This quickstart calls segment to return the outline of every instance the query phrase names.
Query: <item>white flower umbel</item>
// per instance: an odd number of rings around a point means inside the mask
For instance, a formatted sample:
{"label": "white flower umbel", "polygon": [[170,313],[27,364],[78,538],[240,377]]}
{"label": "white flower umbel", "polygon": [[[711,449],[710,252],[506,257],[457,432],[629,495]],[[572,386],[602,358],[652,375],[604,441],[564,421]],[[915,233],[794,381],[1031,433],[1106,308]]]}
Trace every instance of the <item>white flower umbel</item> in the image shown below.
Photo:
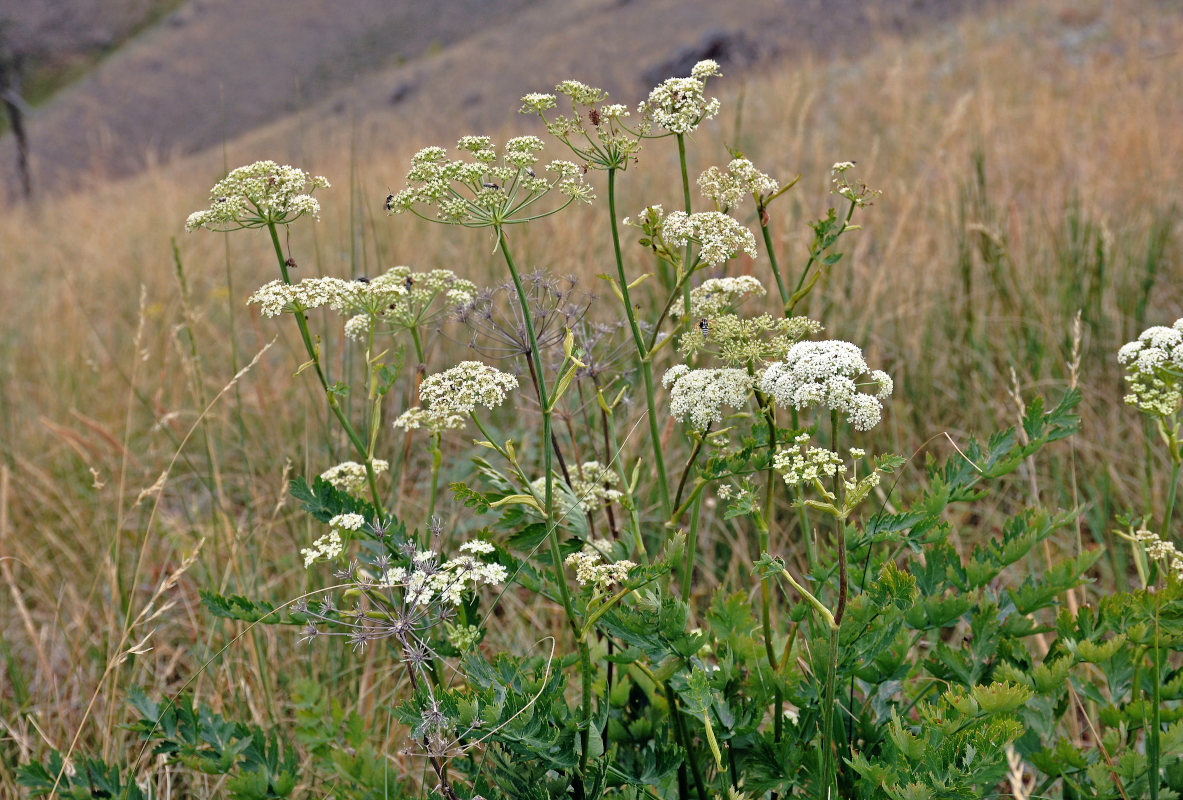
{"label": "white flower umbel", "polygon": [[[709,318],[717,316],[734,307],[747,298],[764,296],[767,292],[761,282],[752,276],[739,276],[735,277],[710,278],[690,291],[690,312],[692,316]],[[670,316],[679,317],[683,308],[676,304],[670,310]]]}
{"label": "white flower umbel", "polygon": [[700,246],[699,256],[703,262],[714,265],[723,263],[743,252],[755,259],[757,255],[755,238],[751,231],[733,218],[720,212],[701,212],[687,214],[683,211],[673,211],[662,221],[661,232],[663,238],[668,245],[680,248],[692,241]]}
{"label": "white flower umbel", "polygon": [[670,413],[679,421],[688,421],[696,430],[705,430],[709,425],[722,423],[724,404],[736,410],[745,405],[752,388],[752,378],[745,370],[732,368],[692,370],[685,365],[678,365],[669,369],[663,377],[663,385],[670,390]]}
{"label": "white flower umbel", "polygon": [[366,287],[364,283],[332,277],[306,278],[291,285],[278,279],[263,285],[248,298],[247,303],[259,305],[261,313],[268,317],[275,317],[285,313],[294,313],[325,307],[338,312],[349,311],[357,306]]}
{"label": "white flower umbel", "polygon": [[[403,587],[406,603],[412,606],[425,606],[435,603],[457,606],[461,604],[464,592],[479,584],[496,585],[504,583],[508,576],[506,568],[499,564],[489,563],[474,555],[463,554],[438,565],[435,552],[426,551],[417,554],[410,569],[399,567],[388,569],[377,584],[383,588]],[[462,544],[460,550],[481,555],[485,555],[495,550],[488,542],[479,541]]]}
{"label": "white flower umbel", "polygon": [[[391,213],[411,212],[425,219],[471,227],[498,226],[524,222],[554,213],[575,200],[590,202],[594,196],[589,186],[582,181],[582,169],[571,161],[558,160],[541,166],[538,154],[544,144],[535,136],[516,137],[506,142],[499,157],[490,138],[485,136],[464,136],[457,142],[457,149],[470,155],[469,159],[450,160],[442,147],[427,147],[415,154],[406,180],[407,186],[387,201]],[[556,207],[544,209],[536,204],[554,189],[567,199]]]}
{"label": "white flower umbel", "polygon": [[190,214],[186,223],[186,230],[191,231],[200,228],[223,232],[237,229],[261,227],[270,224],[287,224],[304,215],[318,218],[320,208],[318,202],[312,195],[316,189],[330,187],[326,178],[315,176],[295,167],[278,165],[273,161],[260,161],[233,170],[213,186],[210,193],[210,208]]}
{"label": "white flower umbel", "polygon": [[1183,552],[1179,551],[1173,543],[1161,539],[1159,535],[1149,530],[1143,528],[1133,533],[1133,539],[1143,547],[1147,558],[1161,562],[1165,567],[1169,567],[1170,571],[1176,580],[1183,581]]}
{"label": "white flower umbel", "polygon": [[725,209],[739,204],[746,198],[756,196],[770,196],[778,191],[779,185],[776,180],[755,168],[751,161],[745,158],[735,158],[728,165],[725,171],[715,166],[711,166],[700,175],[697,181],[701,194],[714,201],[717,207]]}
{"label": "white flower umbel", "polygon": [[409,430],[426,426],[433,434],[463,427],[467,418],[478,405],[491,409],[503,403],[509,391],[518,387],[516,377],[480,362],[465,361],[441,373],[426,376],[420,386],[420,396],[423,406],[410,409],[394,421],[394,426]]}
{"label": "white flower umbel", "polygon": [[669,78],[651,90],[647,100],[640,104],[638,110],[652,125],[675,134],[685,134],[693,131],[705,120],[714,117],[719,111],[720,103],[717,98],[705,98],[705,83],[709,78],[721,75],[719,65],[713,60],[699,61],[693,68],[691,76],[684,78]]}
{"label": "white flower umbel", "polygon": [[1151,415],[1168,417],[1178,413],[1183,399],[1180,389],[1180,382],[1183,377],[1183,317],[1170,326],[1153,326],[1143,331],[1137,339],[1122,346],[1118,353],[1118,360],[1125,368],[1130,391],[1124,398],[1125,402]]}
{"label": "white flower umbel", "polygon": [[680,352],[689,360],[701,353],[713,354],[729,365],[737,367],[758,366],[768,361],[783,358],[796,342],[821,330],[821,324],[805,316],[779,317],[763,314],[753,317],[741,317],[735,314],[705,315],[682,336],[678,346]]}
{"label": "white flower umbel", "polygon": [[847,469],[838,453],[828,449],[808,446],[810,435],[806,433],[795,437],[796,448],[781,450],[775,454],[773,462],[774,469],[781,474],[788,486],[798,486],[804,484],[812,484],[820,479],[846,473]]}
{"label": "white flower umbel", "polygon": [[836,162],[832,167],[832,176],[833,192],[845,198],[856,206],[870,205],[872,200],[883,192],[872,189],[861,183],[856,185],[851,183],[846,173],[855,166],[854,162],[848,161]]}
{"label": "white flower umbel", "polygon": [[520,112],[524,114],[538,114],[551,134],[568,146],[580,161],[592,169],[625,169],[639,150],[641,138],[649,131],[644,120],[637,130],[630,129],[625,122],[630,113],[625,105],[604,103],[608,96],[604,90],[573,80],[565,80],[555,87],[556,95],[567,98],[570,109],[569,113],[548,113],[557,110],[560,100],[553,94],[533,93],[523,96]]}
{"label": "white flower umbel", "polygon": [[[319,477],[338,489],[347,493],[356,494],[364,490],[367,483],[367,473],[364,465],[353,461],[345,461],[321,473]],[[375,475],[389,470],[389,464],[386,460],[374,459],[372,465]]]}
{"label": "white flower umbel", "polygon": [[304,558],[305,569],[320,560],[333,560],[343,552],[343,544],[340,533],[335,529],[316,540],[310,548],[301,549],[300,553]]}
{"label": "white flower umbel", "polygon": [[611,563],[602,563],[602,555],[597,551],[586,548],[582,551],[570,554],[565,560],[566,565],[574,568],[578,583],[582,586],[593,586],[597,592],[606,592],[612,585],[624,582],[630,571],[637,566],[633,561],[622,560]]}
{"label": "white flower umbel", "polygon": [[[760,379],[760,391],[771,396],[776,404],[784,408],[804,409],[819,406],[848,415],[852,426],[857,430],[866,431],[878,424],[882,414],[882,400],[891,395],[893,388],[892,379],[880,370],[871,371],[857,346],[848,341],[799,342],[790,347],[783,360],[767,366]],[[874,395],[861,392],[860,387],[874,386]]]}
{"label": "white flower umbel", "polygon": [[[609,504],[619,501],[623,496],[622,492],[611,487],[619,483],[619,475],[597,461],[587,461],[582,463],[572,472],[570,490],[576,501],[581,512],[585,513],[594,513]],[[531,482],[530,487],[537,498],[543,497],[545,490],[544,478],[540,477]],[[556,475],[555,486],[559,484],[561,477]]]}
{"label": "white flower umbel", "polygon": [[397,266],[377,277],[359,284],[362,288],[356,292],[356,303],[347,310],[360,313],[346,322],[346,335],[355,340],[365,340],[373,326],[376,330],[407,329],[424,326],[472,302],[477,297],[477,286],[472,282],[457,276],[451,270],[437,269],[426,272],[415,272],[406,266]]}

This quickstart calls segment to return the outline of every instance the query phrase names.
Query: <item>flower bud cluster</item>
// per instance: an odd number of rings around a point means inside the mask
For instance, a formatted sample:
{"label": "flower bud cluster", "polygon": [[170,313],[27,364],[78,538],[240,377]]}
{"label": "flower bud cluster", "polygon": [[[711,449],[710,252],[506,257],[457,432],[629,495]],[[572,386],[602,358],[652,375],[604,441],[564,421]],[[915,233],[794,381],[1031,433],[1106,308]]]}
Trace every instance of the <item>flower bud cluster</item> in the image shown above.
{"label": "flower bud cluster", "polygon": [[[345,461],[321,473],[319,477],[338,489],[347,493],[356,494],[362,491],[366,485],[368,478],[364,465],[353,461]],[[375,475],[389,470],[389,462],[379,459],[374,459],[371,463]]]}
{"label": "flower bud cluster", "polygon": [[829,449],[807,446],[810,438],[808,433],[798,434],[795,440],[796,448],[779,450],[774,456],[773,468],[780,473],[788,486],[796,486],[813,483],[823,478],[843,475],[848,471],[839,454]]}
{"label": "flower bud cluster", "polygon": [[683,335],[679,343],[679,350],[688,360],[703,352],[714,354],[730,366],[760,365],[770,360],[783,358],[794,345],[805,336],[814,334],[822,330],[819,322],[803,316],[791,317],[773,317],[767,313],[746,319],[734,314],[722,314],[717,316],[704,316]]}
{"label": "flower bud cluster", "polygon": [[1124,399],[1127,404],[1134,405],[1148,414],[1167,417],[1178,413],[1182,399],[1179,380],[1183,377],[1183,317],[1170,326],[1152,326],[1141,333],[1138,339],[1123,345],[1118,352],[1118,360],[1126,369],[1126,378],[1130,390]]}
{"label": "flower bud cluster", "polygon": [[712,60],[702,60],[694,66],[690,77],[680,78],[669,78],[651,90],[647,100],[639,105],[638,111],[655,126],[675,134],[684,134],[694,131],[704,120],[715,117],[721,107],[718,98],[705,98],[705,84],[708,79],[721,75],[718,63]]}
{"label": "flower bud cluster", "polygon": [[[595,196],[582,180],[582,169],[571,161],[555,160],[542,167],[538,153],[543,147],[542,141],[534,136],[515,137],[506,142],[499,157],[491,139],[486,136],[466,136],[457,141],[457,149],[468,154],[469,160],[449,158],[442,147],[426,147],[413,156],[405,188],[388,200],[387,206],[391,213],[410,211],[426,218],[432,218],[417,210],[420,206],[434,210],[434,220],[442,222],[477,227],[517,223],[553,212],[537,211],[532,207],[541,197],[556,189],[569,200],[589,201]],[[535,168],[551,173],[551,178],[540,177]]]}
{"label": "flower bud cluster", "polygon": [[434,434],[463,427],[467,418],[478,405],[491,409],[502,404],[510,390],[517,388],[518,382],[514,376],[480,362],[465,361],[443,372],[427,376],[420,385],[420,398],[424,406],[417,406],[405,412],[394,423],[395,427],[409,430],[425,427]]}
{"label": "flower bud cluster", "polygon": [[723,405],[739,410],[745,405],[752,388],[752,377],[743,369],[730,368],[693,370],[685,365],[676,365],[668,370],[663,377],[663,385],[670,390],[670,413],[679,421],[688,421],[697,430],[705,430],[708,426],[721,423],[723,419]]}
{"label": "flower bud cluster", "polygon": [[858,206],[870,205],[872,199],[881,194],[881,190],[874,190],[869,188],[864,184],[855,185],[849,182],[846,173],[855,166],[853,161],[836,162],[832,167],[832,175],[833,191]]}
{"label": "flower bud cluster", "polygon": [[726,172],[713,165],[700,175],[697,181],[701,194],[714,201],[717,207],[724,209],[737,205],[746,198],[754,196],[767,197],[776,193],[779,188],[778,182],[766,174],[756,169],[750,160],[743,158],[735,158],[727,165]]}
{"label": "flower bud cluster", "polygon": [[[857,346],[845,341],[827,340],[798,342],[789,349],[783,360],[772,364],[764,370],[760,380],[760,389],[780,406],[802,409],[818,406],[848,415],[853,428],[862,431],[869,430],[881,421],[882,401],[893,392],[893,381],[884,371],[871,371]],[[874,386],[875,394],[869,394],[859,391],[862,386]]]}
{"label": "flower bud cluster", "polygon": [[311,195],[316,189],[330,187],[328,180],[287,165],[281,166],[272,161],[259,161],[252,164],[234,169],[212,187],[210,194],[211,205],[209,209],[195,212],[188,217],[185,228],[189,232],[201,228],[222,232],[271,224],[287,224],[304,215],[319,218],[319,202]]}

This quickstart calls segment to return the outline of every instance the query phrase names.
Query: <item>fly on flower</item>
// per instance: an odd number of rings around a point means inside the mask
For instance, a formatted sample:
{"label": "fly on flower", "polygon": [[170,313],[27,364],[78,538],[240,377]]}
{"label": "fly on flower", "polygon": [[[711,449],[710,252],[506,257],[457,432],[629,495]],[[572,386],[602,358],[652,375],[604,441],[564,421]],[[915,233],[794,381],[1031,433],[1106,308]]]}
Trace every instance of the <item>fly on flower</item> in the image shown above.
{"label": "fly on flower", "polygon": [[709,336],[710,328],[710,320],[706,317],[701,317],[698,322],[698,327],[704,337]]}

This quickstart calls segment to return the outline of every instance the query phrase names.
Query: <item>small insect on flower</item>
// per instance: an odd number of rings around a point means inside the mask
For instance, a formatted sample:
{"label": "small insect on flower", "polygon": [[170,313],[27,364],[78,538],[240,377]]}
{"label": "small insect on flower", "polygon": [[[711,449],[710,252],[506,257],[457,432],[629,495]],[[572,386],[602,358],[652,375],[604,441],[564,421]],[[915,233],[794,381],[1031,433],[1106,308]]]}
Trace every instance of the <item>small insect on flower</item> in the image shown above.
{"label": "small insect on flower", "polygon": [[483,182],[482,187],[486,189],[500,190],[500,185],[494,182]]}
{"label": "small insect on flower", "polygon": [[370,284],[370,279],[366,276],[362,275],[354,278],[356,282],[364,284]]}
{"label": "small insect on flower", "polygon": [[384,207],[388,212],[393,210],[394,206],[395,194],[389,192],[384,202]]}
{"label": "small insect on flower", "polygon": [[414,280],[409,274],[404,281],[404,288],[409,292],[414,285]]}
{"label": "small insect on flower", "polygon": [[294,258],[289,256],[285,261],[285,266],[290,269],[294,269],[298,266]]}
{"label": "small insect on flower", "polygon": [[537,177],[532,167],[526,166],[524,170],[528,177],[533,178]]}
{"label": "small insect on flower", "polygon": [[710,326],[710,320],[706,317],[701,317],[697,323],[699,330],[703,333],[704,338],[709,336]]}
{"label": "small insect on flower", "polygon": [[589,120],[593,125],[598,127],[601,122],[601,114],[598,108],[592,107],[588,113]]}

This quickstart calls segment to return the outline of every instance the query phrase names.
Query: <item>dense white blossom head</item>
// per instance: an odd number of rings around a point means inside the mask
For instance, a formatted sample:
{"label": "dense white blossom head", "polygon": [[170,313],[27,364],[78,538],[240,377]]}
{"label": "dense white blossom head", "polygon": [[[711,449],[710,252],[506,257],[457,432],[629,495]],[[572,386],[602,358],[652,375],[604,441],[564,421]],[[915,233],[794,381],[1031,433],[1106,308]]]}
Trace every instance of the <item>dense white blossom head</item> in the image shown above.
{"label": "dense white blossom head", "polygon": [[687,214],[683,211],[674,211],[665,216],[661,224],[661,235],[668,245],[679,248],[684,247],[692,241],[699,245],[699,256],[704,263],[715,265],[723,263],[743,252],[753,258],[757,257],[755,237],[750,230],[731,217],[720,212],[700,212]]}
{"label": "dense white blossom head", "polygon": [[743,369],[730,368],[693,370],[684,365],[678,365],[669,369],[663,377],[663,385],[670,390],[670,412],[678,421],[688,421],[696,430],[705,430],[708,426],[720,424],[723,419],[723,405],[737,410],[744,407],[752,388],[752,377]]}
{"label": "dense white blossom head", "polygon": [[477,295],[477,286],[472,282],[457,276],[451,270],[437,269],[418,273],[405,266],[397,266],[363,284],[358,294],[358,301],[350,310],[357,314],[346,323],[346,335],[353,339],[364,340],[372,330],[407,329],[428,325],[473,301]]}
{"label": "dense white blossom head", "polygon": [[625,581],[630,571],[638,565],[628,560],[622,560],[611,563],[603,563],[603,557],[600,551],[586,545],[581,551],[569,555],[565,560],[565,565],[575,569],[576,579],[581,586],[589,586],[599,592],[605,592],[614,585]]}
{"label": "dense white blossom head", "polygon": [[311,175],[303,170],[271,161],[260,161],[235,169],[212,187],[210,194],[211,208],[190,214],[186,223],[187,232],[203,227],[217,232],[264,226],[268,224],[287,224],[304,215],[319,218],[319,202],[311,195],[316,189],[330,187],[326,178]]}
{"label": "dense white blossom head", "polygon": [[746,198],[754,196],[766,197],[776,193],[780,187],[777,181],[759,170],[747,158],[735,158],[728,165],[725,171],[715,166],[711,166],[700,175],[697,182],[701,193],[715,202],[718,207],[727,208],[737,205]]}
{"label": "dense white blossom head", "polygon": [[705,120],[713,117],[719,112],[720,104],[717,98],[706,98],[705,93],[705,84],[708,79],[720,75],[719,66],[714,60],[703,60],[694,66],[690,77],[667,79],[652,89],[647,100],[641,103],[638,110],[655,127],[677,134],[685,134],[693,131]]}
{"label": "dense white blossom head", "polygon": [[792,346],[805,336],[821,331],[821,324],[805,316],[779,317],[763,314],[752,317],[741,317],[732,313],[704,315],[680,338],[678,349],[688,360],[704,353],[714,355],[729,365],[738,367],[759,366],[769,361],[783,358]]}
{"label": "dense white blossom head", "polygon": [[[351,494],[357,494],[363,490],[368,480],[365,465],[351,461],[345,461],[321,473],[319,477],[338,489]],[[374,459],[371,463],[375,476],[389,470],[389,462],[379,459]]]}
{"label": "dense white blossom head", "polygon": [[1118,360],[1125,368],[1129,391],[1124,400],[1149,414],[1166,417],[1176,414],[1181,406],[1180,382],[1183,377],[1183,317],[1170,326],[1153,326],[1143,331],[1136,340],[1127,343],[1118,350]]}
{"label": "dense white blossom head", "polygon": [[424,427],[437,434],[445,430],[462,428],[468,417],[478,405],[490,409],[502,404],[511,390],[517,388],[518,382],[514,376],[480,362],[465,361],[443,372],[426,376],[420,386],[421,405],[404,412],[394,423],[395,427],[409,430]]}
{"label": "dense white blossom head", "polygon": [[[693,317],[714,317],[734,308],[747,298],[764,296],[767,292],[761,282],[755,276],[739,276],[708,279],[690,291],[690,312]],[[682,307],[676,304],[670,310],[670,315],[674,317],[681,316]]]}
{"label": "dense white blossom head", "polygon": [[[801,409],[821,407],[847,415],[855,430],[868,430],[879,423],[882,413],[882,401],[893,392],[892,379],[885,372],[870,370],[859,348],[852,343],[836,340],[799,342],[790,347],[783,360],[769,365],[760,377],[760,389],[780,406]],[[873,394],[862,392],[861,388],[873,388]]]}

